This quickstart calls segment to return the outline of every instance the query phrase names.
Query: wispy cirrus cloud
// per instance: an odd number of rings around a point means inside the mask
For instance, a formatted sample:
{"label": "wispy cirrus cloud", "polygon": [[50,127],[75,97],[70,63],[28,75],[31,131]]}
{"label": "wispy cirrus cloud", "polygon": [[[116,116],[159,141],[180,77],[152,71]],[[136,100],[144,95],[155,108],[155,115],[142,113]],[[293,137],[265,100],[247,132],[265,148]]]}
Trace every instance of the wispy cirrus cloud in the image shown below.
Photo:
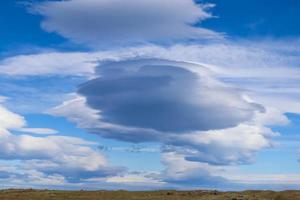
{"label": "wispy cirrus cloud", "polygon": [[52,129],[46,128],[20,128],[22,129],[18,129],[18,131],[26,133],[29,133],[41,135],[51,135],[56,134],[59,132],[57,131]]}

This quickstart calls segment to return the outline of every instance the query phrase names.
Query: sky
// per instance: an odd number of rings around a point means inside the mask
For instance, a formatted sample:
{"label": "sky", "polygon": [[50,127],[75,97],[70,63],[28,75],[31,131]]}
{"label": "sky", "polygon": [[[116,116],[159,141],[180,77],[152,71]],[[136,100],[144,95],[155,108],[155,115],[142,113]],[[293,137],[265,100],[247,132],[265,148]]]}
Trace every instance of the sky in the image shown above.
{"label": "sky", "polygon": [[238,190],[253,189],[267,189],[280,190],[300,188],[300,88],[300,42],[299,1],[295,0],[227,0],[50,0],[15,0],[1,2],[0,23],[0,180],[1,188],[42,188],[78,190],[112,189],[141,190],[174,189],[184,190],[197,189]]}

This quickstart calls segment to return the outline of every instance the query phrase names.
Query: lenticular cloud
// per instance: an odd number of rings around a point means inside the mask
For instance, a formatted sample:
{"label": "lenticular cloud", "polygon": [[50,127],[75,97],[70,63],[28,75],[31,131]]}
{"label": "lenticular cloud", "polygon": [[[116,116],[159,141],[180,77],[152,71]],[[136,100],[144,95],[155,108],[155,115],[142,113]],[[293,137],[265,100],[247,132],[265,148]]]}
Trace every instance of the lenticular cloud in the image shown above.
{"label": "lenticular cloud", "polygon": [[78,97],[51,110],[52,115],[64,116],[89,132],[108,138],[135,143],[146,142],[159,142],[162,146],[162,153],[171,152],[176,153],[189,162],[208,163],[212,165],[224,165],[249,164],[254,160],[254,156],[260,149],[271,147],[272,143],[269,139],[274,133],[260,123],[259,116],[269,116],[269,112],[261,105],[251,101],[245,96],[243,91],[225,84],[215,79],[212,72],[199,64],[158,59],[131,59],[131,60],[107,62],[101,63],[96,70],[96,78],[80,85],[78,89]]}
{"label": "lenticular cloud", "polygon": [[130,128],[136,128],[150,130],[163,133],[184,133],[198,131],[203,131],[221,129],[233,127],[252,118],[255,112],[263,110],[262,106],[246,101],[238,90],[225,85],[217,81],[211,77],[209,70],[199,65],[185,62],[151,59],[140,59],[105,63],[99,66],[97,70],[98,77],[79,86],[79,93],[86,97],[87,104],[95,110],[99,111],[100,119],[102,122]]}
{"label": "lenticular cloud", "polygon": [[123,45],[141,44],[149,42],[169,42],[173,40],[200,39],[219,39],[223,38],[222,34],[217,33],[213,31],[194,25],[212,17],[207,10],[214,5],[208,4],[198,4],[191,0],[91,0],[69,0],[67,1],[47,1],[35,4],[31,9],[34,13],[41,15],[44,19],[41,25],[44,30],[51,32],[55,32],[78,43],[87,44],[94,47],[107,47]]}

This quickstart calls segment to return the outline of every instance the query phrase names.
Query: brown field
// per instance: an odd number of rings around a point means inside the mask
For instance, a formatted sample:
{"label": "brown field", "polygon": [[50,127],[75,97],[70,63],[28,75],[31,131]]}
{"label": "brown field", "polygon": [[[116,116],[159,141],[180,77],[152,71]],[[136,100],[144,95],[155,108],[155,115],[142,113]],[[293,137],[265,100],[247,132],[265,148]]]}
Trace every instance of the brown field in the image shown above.
{"label": "brown field", "polygon": [[114,191],[65,191],[43,190],[17,190],[4,190],[0,191],[0,200],[300,200],[300,191],[285,191],[281,192],[265,191],[254,191],[232,192],[203,191],[164,191],[142,192]]}

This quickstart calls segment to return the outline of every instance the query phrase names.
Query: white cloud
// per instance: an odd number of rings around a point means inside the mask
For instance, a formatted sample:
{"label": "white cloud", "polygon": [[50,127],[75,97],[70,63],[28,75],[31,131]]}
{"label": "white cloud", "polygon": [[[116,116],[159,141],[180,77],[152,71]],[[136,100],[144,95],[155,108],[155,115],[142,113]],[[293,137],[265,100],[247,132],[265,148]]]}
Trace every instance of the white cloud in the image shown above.
{"label": "white cloud", "polygon": [[223,171],[223,167],[216,166],[212,166],[207,163],[195,162],[185,160],[185,156],[177,152],[166,152],[162,154],[162,162],[166,167],[166,170],[162,171],[158,178],[170,184],[174,184],[181,187],[186,185],[190,186],[205,187],[213,185],[216,187],[221,184],[225,184],[226,180],[222,177],[218,175],[218,172]]}
{"label": "white cloud", "polygon": [[266,108],[266,112],[257,112],[253,118],[234,127],[225,129],[202,131],[180,135],[173,135],[164,143],[168,145],[165,150],[166,152],[175,151],[184,154],[187,160],[198,162],[206,162],[215,165],[227,165],[250,164],[255,162],[255,157],[258,152],[266,148],[275,148],[277,143],[273,142],[272,138],[279,136],[280,134],[271,130],[268,126],[275,125],[285,125],[290,122],[284,114],[273,108]]}
{"label": "white cloud", "polygon": [[78,126],[82,128],[97,127],[98,121],[100,118],[97,111],[86,106],[86,100],[85,98],[81,96],[77,96],[77,97],[68,101],[63,102],[62,104],[48,111],[48,113],[49,113],[56,116],[68,116],[67,118],[71,121],[76,123]]}
{"label": "white cloud", "polygon": [[180,39],[218,39],[223,37],[220,34],[204,28],[194,26],[194,25],[212,17],[207,10],[214,5],[208,4],[197,4],[192,0],[166,0],[164,1],[156,0],[71,0],[69,1],[48,1],[41,3],[33,4],[30,9],[32,12],[43,16],[44,18],[41,25],[43,29],[49,32],[55,32],[75,42],[87,44],[91,46],[112,47],[110,46],[152,42],[167,42]]}
{"label": "white cloud", "polygon": [[264,126],[281,125],[288,125],[290,122],[286,115],[285,115],[283,111],[280,110],[280,108],[271,107],[267,107],[265,113],[257,113],[254,119],[254,123],[260,125]]}
{"label": "white cloud", "polygon": [[17,129],[22,127],[25,126],[26,123],[24,118],[15,113],[11,112],[5,108],[1,105],[0,106],[0,130],[3,132],[7,132],[9,128],[10,129]]}
{"label": "white cloud", "polygon": [[[17,161],[22,160],[22,162],[18,167],[17,171],[35,171],[39,174],[43,174],[44,178],[40,177],[49,181],[58,176],[69,181],[75,182],[81,179],[85,179],[93,177],[103,177],[117,174],[124,169],[113,167],[108,164],[105,156],[97,150],[97,143],[92,142],[70,136],[48,135],[56,133],[56,131],[49,129],[30,128],[26,127],[26,120],[21,116],[11,112],[0,105],[0,158],[1,162]],[[16,135],[12,133],[13,130],[40,134],[36,136],[21,134]],[[9,177],[14,176],[14,172],[5,172],[2,174]],[[59,181],[63,181],[60,177]]]}
{"label": "white cloud", "polygon": [[6,97],[0,96],[0,133],[4,135],[7,134],[9,129],[18,129],[23,128],[26,124],[25,118],[21,116],[8,110],[3,106],[2,105],[7,99]]}
{"label": "white cloud", "polygon": [[108,183],[120,184],[133,185],[137,185],[137,186],[141,185],[145,186],[150,185],[158,187],[165,185],[166,184],[162,181],[149,176],[147,177],[148,174],[130,174],[131,173],[122,176],[118,176],[107,178],[106,181]]}
{"label": "white cloud", "polygon": [[51,135],[56,134],[59,132],[57,131],[52,129],[46,128],[22,128],[17,130],[22,132],[29,133],[44,135]]}
{"label": "white cloud", "polygon": [[[217,165],[225,165],[248,164],[254,162],[255,156],[257,152],[265,148],[271,148],[273,145],[270,139],[270,134],[274,134],[271,130],[264,127],[260,127],[256,125],[248,125],[242,124],[235,127],[221,130],[215,130],[191,134],[187,134],[182,136],[174,136],[170,138],[169,144],[175,147],[169,147],[168,151],[173,151],[186,152],[186,159],[197,162],[206,162]],[[265,134],[268,134],[269,137],[266,137]]]}
{"label": "white cloud", "polygon": [[92,62],[96,60],[92,54],[86,53],[69,53],[49,52],[44,53],[28,55],[20,55],[4,59],[0,63],[1,74],[11,76],[26,76],[49,75],[58,75],[89,76],[93,74],[93,71],[96,64]]}
{"label": "white cloud", "polygon": [[[47,75],[51,74],[56,75],[68,75],[93,76],[94,72],[94,68],[98,66],[98,63],[106,60],[123,60],[137,57],[142,58],[159,58],[180,61],[196,62],[204,65],[209,68],[222,78],[233,78],[241,84],[244,81],[255,78],[260,82],[260,78],[266,80],[260,89],[266,89],[266,84],[281,80],[278,84],[282,84],[282,86],[289,86],[287,81],[291,79],[293,80],[298,79],[300,75],[300,71],[298,67],[300,52],[293,46],[300,43],[298,41],[283,41],[279,44],[274,41],[249,41],[210,43],[203,45],[176,45],[166,48],[153,45],[149,45],[140,47],[122,48],[109,51],[81,52],[47,52],[38,54],[20,55],[7,58],[1,61],[1,75]],[[286,91],[296,91],[297,87],[293,87]]]}
{"label": "white cloud", "polygon": [[10,188],[21,187],[25,189],[34,187],[39,188],[51,188],[60,186],[61,187],[67,187],[70,183],[66,180],[64,176],[56,174],[52,175],[47,175],[41,172],[37,171],[33,169],[30,170],[20,169],[21,168],[10,163],[9,167],[5,167],[4,169],[1,169],[1,173],[6,175],[3,177],[1,177],[0,181],[1,185],[1,189]]}
{"label": "white cloud", "polygon": [[204,188],[213,189],[217,187],[232,190],[232,188],[245,188],[258,189],[275,188],[280,190],[287,189],[297,189],[300,184],[300,174],[294,173],[254,173],[244,172],[235,166],[219,166],[213,165],[203,162],[195,162],[186,160],[185,155],[177,152],[166,152],[162,154],[162,162],[166,168],[158,175],[152,175],[158,179],[162,180],[178,188],[182,188],[188,185],[190,189],[193,186]]}
{"label": "white cloud", "polygon": [[283,187],[284,189],[284,186],[291,186],[293,185],[299,187],[300,185],[300,174],[292,174],[294,173],[287,174],[289,173],[283,174],[268,174],[250,173],[246,173],[240,174],[236,173],[234,174],[224,174],[230,181],[241,184],[254,185],[278,185]]}
{"label": "white cloud", "polygon": [[94,143],[88,142],[78,138],[62,136],[53,136],[39,137],[27,135],[14,135],[10,134],[8,135],[1,135],[1,146],[0,150],[1,154],[0,159],[5,160],[23,160],[22,168],[25,168],[32,169],[51,175],[59,174],[70,180],[75,181],[85,178],[107,176],[119,172],[120,169],[111,167],[109,166],[105,157],[100,152],[96,150],[96,144]]}
{"label": "white cloud", "polygon": [[38,134],[56,134],[57,132],[56,130],[44,128],[32,128],[26,127],[26,121],[24,118],[24,117],[10,111],[3,106],[1,104],[2,103],[8,99],[1,96],[2,100],[0,100],[0,130],[3,133],[1,134],[8,133],[9,133],[9,130],[13,130]]}

